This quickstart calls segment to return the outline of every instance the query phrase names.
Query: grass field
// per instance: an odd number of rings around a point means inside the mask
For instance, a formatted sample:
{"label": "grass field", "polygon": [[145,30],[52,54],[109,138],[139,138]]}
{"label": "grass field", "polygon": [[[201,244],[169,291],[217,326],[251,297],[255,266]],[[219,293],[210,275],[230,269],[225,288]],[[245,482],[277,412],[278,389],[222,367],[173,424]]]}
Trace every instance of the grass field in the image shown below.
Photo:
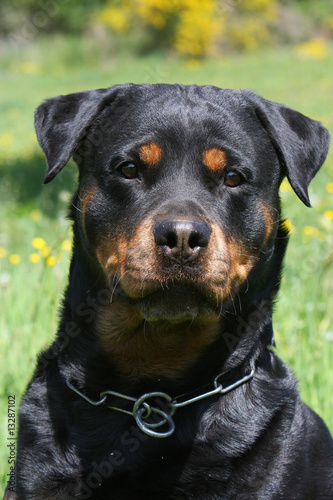
{"label": "grass field", "polygon": [[[142,59],[112,53],[112,48],[99,48],[88,40],[80,43],[74,39],[53,38],[43,40],[19,52],[0,53],[0,97],[1,111],[0,134],[0,284],[1,296],[0,309],[1,425],[0,471],[3,487],[8,467],[8,451],[6,444],[8,433],[7,406],[9,396],[16,396],[16,408],[33,369],[36,354],[52,339],[56,328],[57,310],[67,278],[71,233],[65,217],[68,200],[75,187],[76,169],[72,163],[49,185],[41,186],[46,165],[36,143],[33,127],[33,111],[44,98],[86,89],[105,87],[124,82],[175,82],[217,85],[223,87],[252,89],[269,99],[284,103],[322,122],[333,132],[333,84],[332,47],[326,47],[326,56],[310,52],[301,58],[296,50],[282,49],[201,62],[195,61],[181,61],[156,55]],[[325,165],[312,184],[310,193],[313,209],[308,209],[298,200],[287,183],[283,183],[281,194],[284,210],[292,225],[292,234],[287,254],[283,284],[275,314],[275,328],[278,354],[293,368],[299,380],[302,398],[319,413],[333,432],[333,278],[332,274],[333,210],[332,202],[333,184],[333,157],[331,152]]]}

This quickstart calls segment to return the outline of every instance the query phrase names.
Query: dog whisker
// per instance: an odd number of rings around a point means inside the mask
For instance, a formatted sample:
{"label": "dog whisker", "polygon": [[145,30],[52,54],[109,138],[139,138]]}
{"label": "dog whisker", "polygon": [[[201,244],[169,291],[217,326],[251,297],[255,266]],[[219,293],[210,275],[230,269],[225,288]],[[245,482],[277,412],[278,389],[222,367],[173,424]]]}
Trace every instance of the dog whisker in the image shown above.
{"label": "dog whisker", "polygon": [[71,200],[71,203],[70,203],[72,207],[76,209],[77,211],[81,213],[82,212],[80,208],[78,208]]}
{"label": "dog whisker", "polygon": [[129,270],[126,270],[119,278],[113,288],[110,298],[110,303],[112,303],[114,294],[117,287],[121,280],[128,271],[129,273]]}
{"label": "dog whisker", "polygon": [[86,291],[86,294],[90,293],[94,288],[98,282],[98,280],[96,280],[92,286]]}

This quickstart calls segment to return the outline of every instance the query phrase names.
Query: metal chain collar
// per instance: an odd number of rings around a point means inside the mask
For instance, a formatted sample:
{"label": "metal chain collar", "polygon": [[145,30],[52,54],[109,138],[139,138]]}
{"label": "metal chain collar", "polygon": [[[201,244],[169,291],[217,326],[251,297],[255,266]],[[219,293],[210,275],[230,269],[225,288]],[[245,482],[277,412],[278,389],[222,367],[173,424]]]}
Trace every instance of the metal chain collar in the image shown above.
{"label": "metal chain collar", "polygon": [[[93,406],[99,406],[104,404],[108,408],[114,410],[133,416],[139,428],[145,433],[150,436],[158,438],[164,438],[172,435],[175,429],[175,425],[172,417],[177,409],[199,401],[211,396],[219,394],[223,395],[235,389],[253,378],[255,370],[253,367],[251,372],[239,380],[228,386],[224,387],[218,381],[226,372],[220,373],[214,380],[214,389],[184,401],[179,402],[164,392],[154,392],[146,393],[138,398],[131,397],[111,390],[107,390],[100,393],[100,400],[96,401],[92,400],[76,388],[66,378],[66,383],[69,388]],[[117,397],[134,403],[132,411],[127,410],[106,404],[108,396]],[[153,406],[146,401],[154,397],[159,407]],[[164,432],[157,429],[167,424],[169,428]]]}

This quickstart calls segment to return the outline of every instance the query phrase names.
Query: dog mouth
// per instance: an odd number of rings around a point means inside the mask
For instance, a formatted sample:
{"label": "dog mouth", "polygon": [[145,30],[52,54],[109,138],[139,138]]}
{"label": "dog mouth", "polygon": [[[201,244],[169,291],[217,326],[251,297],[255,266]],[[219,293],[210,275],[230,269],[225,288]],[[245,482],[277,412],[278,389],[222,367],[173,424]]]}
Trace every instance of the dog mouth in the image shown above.
{"label": "dog mouth", "polygon": [[204,291],[193,284],[185,283],[177,283],[172,285],[160,284],[158,289],[147,291],[139,298],[130,298],[118,284],[117,293],[122,299],[127,301],[139,308],[144,319],[151,323],[162,322],[179,323],[188,321],[205,320],[219,315],[220,307],[217,299],[215,296],[215,303],[212,302],[212,298],[207,296]]}

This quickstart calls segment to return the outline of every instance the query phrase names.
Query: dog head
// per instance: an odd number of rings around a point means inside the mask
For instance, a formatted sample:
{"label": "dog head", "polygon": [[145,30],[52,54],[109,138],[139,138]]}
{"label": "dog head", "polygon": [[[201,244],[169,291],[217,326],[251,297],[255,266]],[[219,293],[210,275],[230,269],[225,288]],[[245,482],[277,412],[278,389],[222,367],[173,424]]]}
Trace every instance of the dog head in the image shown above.
{"label": "dog head", "polygon": [[80,180],[76,203],[78,210],[76,217],[81,241],[91,262],[95,262],[111,291],[111,299],[118,296],[132,304],[143,318],[149,322],[164,321],[175,323],[208,319],[217,315],[232,301],[235,295],[250,289],[253,283],[265,285],[264,272],[272,255],[280,220],[280,212],[278,192],[281,181],[286,175],[295,193],[309,207],[308,185],[326,158],[330,135],[322,125],[289,108],[266,100],[249,91],[224,90],[210,86],[152,85],[121,85],[113,88],[83,92],[47,100],[36,110],[36,129],[39,142],[46,156],[48,167],[45,183],[51,181],[73,156],[79,167]]}

